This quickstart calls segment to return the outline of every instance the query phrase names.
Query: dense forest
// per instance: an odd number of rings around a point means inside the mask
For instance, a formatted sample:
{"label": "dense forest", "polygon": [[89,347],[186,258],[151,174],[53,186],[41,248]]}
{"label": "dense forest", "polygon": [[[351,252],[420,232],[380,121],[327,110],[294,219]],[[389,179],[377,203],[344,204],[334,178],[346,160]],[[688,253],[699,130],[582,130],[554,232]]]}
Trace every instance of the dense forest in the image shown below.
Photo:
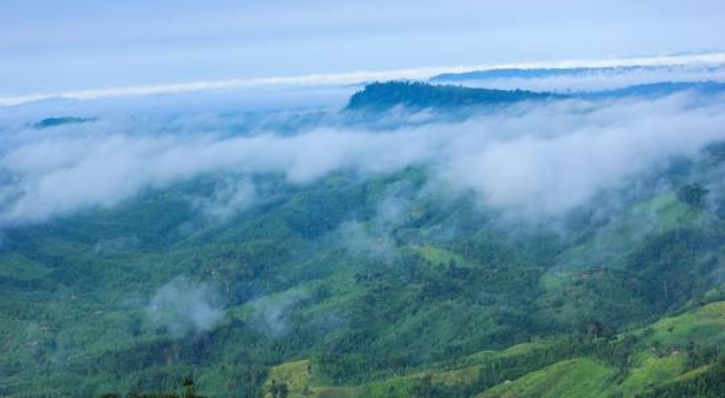
{"label": "dense forest", "polygon": [[[642,397],[721,396],[725,381],[725,287],[722,279],[725,256],[725,194],[721,178],[725,165],[725,141],[714,141],[687,158],[673,157],[595,196],[590,202],[565,213],[532,219],[511,217],[498,207],[481,205],[474,195],[441,185],[426,164],[413,164],[394,171],[365,174],[342,168],[311,182],[298,185],[279,173],[269,172],[251,177],[261,200],[232,213],[204,213],[205,199],[224,192],[228,182],[243,178],[233,170],[206,173],[164,186],[152,186],[114,206],[96,206],[42,222],[4,226],[0,236],[0,396],[204,397],[430,397],[573,396]],[[568,100],[550,93],[474,89],[416,83],[374,83],[353,96],[343,113],[365,109],[374,120],[396,105],[410,110],[497,106],[521,102]],[[39,123],[43,130],[89,121],[63,118]]]}
{"label": "dense forest", "polygon": [[564,98],[561,95],[520,90],[505,90],[474,88],[459,86],[436,85],[420,82],[411,82],[402,81],[398,82],[373,83],[365,86],[364,89],[351,97],[347,107],[348,110],[364,110],[381,111],[397,106],[403,107],[410,110],[418,110],[430,108],[455,108],[475,106],[488,106],[512,104],[517,102],[543,100],[553,98]]}

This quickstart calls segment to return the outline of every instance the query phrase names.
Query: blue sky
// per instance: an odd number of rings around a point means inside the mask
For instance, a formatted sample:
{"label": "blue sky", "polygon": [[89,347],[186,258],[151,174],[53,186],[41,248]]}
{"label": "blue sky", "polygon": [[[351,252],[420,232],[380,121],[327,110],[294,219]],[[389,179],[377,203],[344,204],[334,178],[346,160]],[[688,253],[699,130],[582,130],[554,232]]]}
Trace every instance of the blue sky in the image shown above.
{"label": "blue sky", "polygon": [[529,1],[389,1],[374,0],[350,2],[311,0],[232,1],[146,0],[105,1],[75,0],[27,0],[3,2],[0,6],[0,96],[137,85],[173,84],[193,81],[393,69],[441,65],[482,64],[586,58],[615,57],[723,50],[721,29],[725,24],[725,2],[720,0],[662,1],[575,1],[571,0]]}

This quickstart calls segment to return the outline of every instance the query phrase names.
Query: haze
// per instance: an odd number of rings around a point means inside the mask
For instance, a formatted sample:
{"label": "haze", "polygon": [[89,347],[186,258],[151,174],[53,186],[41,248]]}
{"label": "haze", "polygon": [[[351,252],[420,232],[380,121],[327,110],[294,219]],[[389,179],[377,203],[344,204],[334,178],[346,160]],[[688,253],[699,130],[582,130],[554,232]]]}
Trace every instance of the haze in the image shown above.
{"label": "haze", "polygon": [[486,64],[559,60],[577,58],[606,58],[721,50],[721,29],[725,24],[725,4],[716,0],[630,2],[626,1],[538,1],[481,2],[457,0],[444,3],[432,1],[369,1],[352,3],[315,0],[299,1],[155,1],[106,2],[31,0],[0,5],[0,97],[73,90],[152,85],[259,77],[338,73],[362,70],[388,70],[428,66]]}

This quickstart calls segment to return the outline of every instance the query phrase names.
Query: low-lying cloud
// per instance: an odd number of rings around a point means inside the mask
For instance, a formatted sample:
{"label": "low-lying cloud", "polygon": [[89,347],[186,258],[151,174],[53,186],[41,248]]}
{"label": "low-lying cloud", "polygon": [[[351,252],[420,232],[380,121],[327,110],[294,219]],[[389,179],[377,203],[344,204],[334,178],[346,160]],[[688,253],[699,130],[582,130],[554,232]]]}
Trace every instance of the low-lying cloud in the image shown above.
{"label": "low-lying cloud", "polygon": [[173,336],[178,337],[190,332],[201,332],[211,330],[223,319],[224,313],[222,308],[215,303],[215,293],[209,284],[197,284],[184,277],[176,277],[159,289],[151,299],[147,308],[147,312],[152,323],[158,327],[162,327]]}
{"label": "low-lying cloud", "polygon": [[137,248],[141,244],[141,240],[136,236],[125,236],[109,239],[98,240],[94,246],[93,253],[94,255],[103,256],[113,255],[124,252],[124,251]]}
{"label": "low-lying cloud", "polygon": [[251,206],[255,201],[257,194],[254,184],[250,181],[244,178],[238,179],[229,177],[221,179],[216,185],[209,196],[196,195],[189,198],[193,208],[201,212],[201,214],[212,221],[223,222],[243,210]]}
{"label": "low-lying cloud", "polygon": [[537,215],[557,216],[586,203],[601,190],[611,187],[673,156],[691,156],[709,142],[725,139],[725,106],[721,98],[702,99],[693,94],[679,94],[657,100],[623,100],[604,102],[569,100],[536,105],[528,104],[485,113],[461,122],[429,123],[421,126],[393,128],[382,131],[331,123],[293,135],[271,132],[246,135],[203,133],[174,134],[159,132],[117,132],[105,130],[102,123],[83,134],[63,134],[16,132],[22,139],[9,139],[0,154],[0,175],[5,183],[0,188],[0,225],[16,225],[43,221],[93,207],[113,207],[148,188],[161,188],[202,175],[221,172],[241,176],[240,181],[197,201],[196,206],[208,215],[225,217],[231,211],[252,205],[255,198],[251,177],[268,174],[284,175],[289,184],[308,184],[337,171],[352,171],[362,176],[397,171],[409,166],[425,166],[434,182],[463,193],[472,192],[485,204],[508,211]]}
{"label": "low-lying cloud", "polygon": [[375,215],[367,222],[353,220],[342,223],[337,232],[345,249],[350,255],[388,262],[392,261],[397,253],[395,249],[397,244],[391,232],[399,224],[409,219],[413,205],[407,196],[412,189],[405,184],[396,184],[388,189],[385,196],[378,203]]}
{"label": "low-lying cloud", "polygon": [[253,310],[248,320],[255,326],[275,337],[284,334],[288,328],[287,316],[292,306],[309,296],[308,292],[298,289],[292,289],[273,296],[268,296],[256,299],[246,304]]}

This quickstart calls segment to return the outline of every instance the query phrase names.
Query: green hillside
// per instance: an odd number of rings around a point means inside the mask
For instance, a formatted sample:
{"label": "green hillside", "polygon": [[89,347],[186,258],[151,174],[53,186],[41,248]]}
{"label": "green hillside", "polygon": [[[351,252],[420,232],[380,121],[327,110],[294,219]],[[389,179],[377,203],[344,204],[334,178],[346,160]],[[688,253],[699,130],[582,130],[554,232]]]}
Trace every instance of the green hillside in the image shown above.
{"label": "green hillside", "polygon": [[[719,396],[725,382],[725,286],[723,282],[725,235],[724,143],[710,145],[686,159],[672,157],[603,190],[587,203],[563,214],[516,217],[503,209],[483,204],[476,195],[441,184],[439,169],[414,162],[400,169],[364,172],[342,167],[310,181],[292,182],[275,170],[248,177],[229,168],[150,185],[112,206],[103,203],[41,221],[3,225],[0,248],[0,397],[128,396],[295,397],[581,397]],[[528,92],[486,93],[445,87],[414,107],[456,96],[451,107],[477,103],[480,94],[504,102],[533,99]],[[256,200],[229,211],[208,212],[205,206],[229,186],[253,178]],[[405,84],[404,90],[430,90],[427,85]],[[351,145],[340,157],[356,151]],[[258,143],[271,138],[255,135]]]}
{"label": "green hillside", "polygon": [[[496,225],[495,215],[476,210],[474,203],[461,199],[444,207],[425,194],[423,173],[412,168],[399,174],[363,181],[340,174],[303,188],[281,185],[274,199],[220,224],[197,216],[178,198],[206,186],[203,180],[175,187],[171,192],[151,192],[116,209],[98,210],[46,224],[8,230],[0,256],[2,284],[2,393],[7,396],[58,394],[98,395],[105,392],[177,391],[182,377],[193,374],[199,393],[215,396],[255,395],[269,389],[269,377],[285,378],[293,393],[337,396],[418,396],[425,387],[435,396],[482,393],[486,396],[566,396],[580,390],[604,396],[621,392],[625,397],[671,383],[681,383],[679,376],[714,366],[723,338],[722,302],[697,307],[724,297],[715,274],[723,252],[723,223],[718,216],[671,193],[636,200],[605,227],[578,220],[577,235],[564,237],[541,227],[524,231]],[[195,320],[181,298],[211,287],[218,294],[199,311],[224,312],[208,326]],[[395,183],[407,186],[406,201],[393,217],[380,210]],[[154,319],[150,305],[164,287],[173,286],[167,318]],[[642,236],[629,235],[642,213],[658,215],[658,223]],[[309,369],[282,371],[276,366],[295,360],[307,361]],[[621,249],[598,261],[597,253],[611,247]],[[524,350],[500,351],[525,342]],[[441,232],[456,226],[454,235]]]}

